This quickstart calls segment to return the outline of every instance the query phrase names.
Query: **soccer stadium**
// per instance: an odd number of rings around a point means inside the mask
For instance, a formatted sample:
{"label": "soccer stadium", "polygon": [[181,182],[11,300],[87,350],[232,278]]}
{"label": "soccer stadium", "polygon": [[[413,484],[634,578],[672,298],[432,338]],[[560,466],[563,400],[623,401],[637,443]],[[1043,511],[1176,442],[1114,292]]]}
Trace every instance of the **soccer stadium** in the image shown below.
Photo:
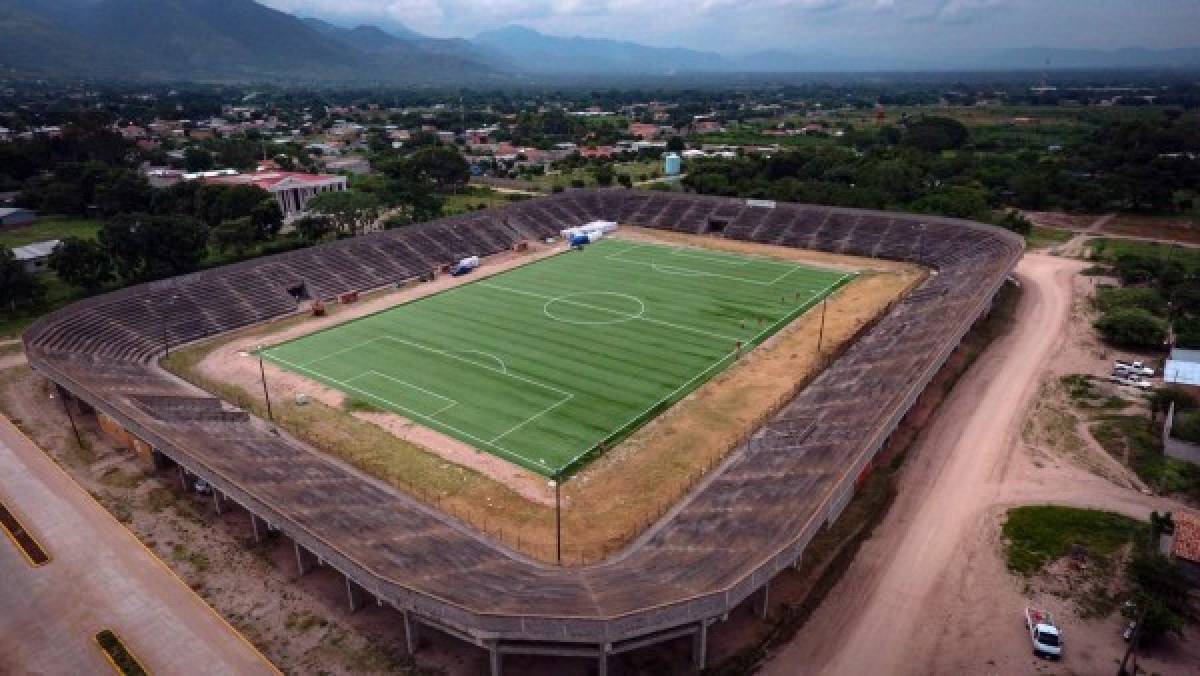
{"label": "soccer stadium", "polygon": [[[288,538],[301,574],[321,565],[341,574],[352,610],[368,602],[393,608],[411,650],[423,629],[440,631],[489,651],[492,673],[500,674],[506,654],[593,658],[603,675],[611,655],[690,637],[694,668],[705,667],[708,629],[742,604],[763,602],[777,573],[799,561],[813,537],[842,513],[879,451],[969,329],[984,315],[1024,249],[1022,238],[988,225],[925,216],[631,190],[577,190],[231,265],[87,299],[38,321],[24,336],[31,365],[162,470],[211,486],[216,507],[244,511],[257,538]],[[639,527],[574,560],[562,557],[562,523],[587,510],[586,484],[646,493],[636,481],[648,466],[689,477],[664,492]],[[528,547],[535,534],[496,530],[427,490],[449,476],[471,475],[509,493],[516,474],[554,496],[550,507],[531,494],[529,510],[554,517],[556,553]],[[366,460],[312,430],[318,413],[342,426],[405,431],[419,440]],[[659,449],[703,423],[745,427],[709,453],[688,441],[682,454],[658,458]],[[242,377],[202,379],[169,365],[172,352],[222,362]],[[719,414],[746,404],[751,387],[720,398],[739,382],[762,383],[779,380],[770,400],[726,418]],[[617,224],[597,241],[581,242],[563,232],[599,223]],[[454,276],[466,259],[482,263],[470,275]],[[869,284],[890,289],[867,303]]]}

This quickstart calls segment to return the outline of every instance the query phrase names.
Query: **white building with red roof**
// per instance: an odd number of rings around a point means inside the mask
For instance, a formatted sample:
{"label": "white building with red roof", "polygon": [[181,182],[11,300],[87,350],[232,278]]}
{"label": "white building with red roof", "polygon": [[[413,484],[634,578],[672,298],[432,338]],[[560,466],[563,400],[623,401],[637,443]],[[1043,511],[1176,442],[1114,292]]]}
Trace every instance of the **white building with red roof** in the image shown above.
{"label": "white building with red roof", "polygon": [[224,185],[253,185],[271,193],[278,202],[286,222],[290,222],[305,215],[308,202],[313,197],[321,193],[335,191],[343,191],[348,189],[348,180],[345,176],[321,174],[312,174],[274,170],[265,170],[247,174],[240,173],[199,177],[205,184]]}

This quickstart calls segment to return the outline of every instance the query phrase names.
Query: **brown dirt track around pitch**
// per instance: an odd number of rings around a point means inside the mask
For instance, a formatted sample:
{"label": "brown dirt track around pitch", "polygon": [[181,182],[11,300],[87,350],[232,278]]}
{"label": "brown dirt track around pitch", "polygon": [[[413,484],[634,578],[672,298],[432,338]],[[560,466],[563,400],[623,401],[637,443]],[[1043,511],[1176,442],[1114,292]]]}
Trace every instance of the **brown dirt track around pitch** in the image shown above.
{"label": "brown dirt track around pitch", "polygon": [[[564,561],[573,565],[596,562],[629,542],[666,512],[721,459],[816,374],[820,364],[815,352],[820,312],[809,312],[683,401],[589,465],[563,488]],[[393,413],[346,410],[343,393],[269,364],[265,365],[276,417],[286,429],[353,465],[459,517],[527,555],[547,561],[556,560],[553,490],[544,478]],[[824,333],[825,355],[831,355],[925,275],[914,265],[622,226],[621,237],[773,257],[864,274],[830,298]],[[443,277],[431,284],[369,298],[358,305],[339,308],[325,319],[290,319],[185,350],[166,362],[169,367],[210,391],[265,416],[257,359],[246,355],[262,343],[275,344],[464,283],[462,278]],[[534,255],[490,257],[480,271],[490,275],[557,253],[561,248],[539,247]],[[294,402],[301,392],[314,400],[303,407]]]}

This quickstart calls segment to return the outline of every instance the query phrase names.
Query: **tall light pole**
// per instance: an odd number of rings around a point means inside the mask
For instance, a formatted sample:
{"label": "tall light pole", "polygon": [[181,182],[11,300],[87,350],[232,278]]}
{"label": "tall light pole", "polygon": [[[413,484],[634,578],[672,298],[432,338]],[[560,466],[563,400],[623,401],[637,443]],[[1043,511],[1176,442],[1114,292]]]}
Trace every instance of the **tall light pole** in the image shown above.
{"label": "tall light pole", "polygon": [[822,300],[822,309],[819,330],[817,350],[817,355],[819,361],[822,353],[823,335],[825,324],[827,305],[827,297]]}
{"label": "tall light pole", "polygon": [[265,368],[262,353],[262,346],[259,346],[257,352],[260,369],[260,374],[269,421],[274,422],[271,401],[269,395],[269,391],[265,377]]}
{"label": "tall light pole", "polygon": [[555,493],[555,519],[556,541],[556,555],[557,561],[561,566],[562,560],[561,517],[561,473],[557,473],[549,483],[554,487]]}

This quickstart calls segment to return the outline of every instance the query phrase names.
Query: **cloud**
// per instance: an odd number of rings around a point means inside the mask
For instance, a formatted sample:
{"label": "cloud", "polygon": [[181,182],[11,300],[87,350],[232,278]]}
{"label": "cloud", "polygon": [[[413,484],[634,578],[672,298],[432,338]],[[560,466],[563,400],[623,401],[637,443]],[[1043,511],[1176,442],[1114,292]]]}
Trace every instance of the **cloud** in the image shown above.
{"label": "cloud", "polygon": [[1117,47],[1140,44],[1151,47],[1196,46],[1200,40],[1190,28],[1200,24],[1200,3],[1195,0],[393,0],[259,0],[270,6],[304,16],[314,16],[344,24],[373,23],[392,28],[401,25],[436,36],[467,36],[514,22],[554,34],[606,37],[727,52],[775,48],[803,51],[809,49],[918,51],[923,52],[1039,45]]}

